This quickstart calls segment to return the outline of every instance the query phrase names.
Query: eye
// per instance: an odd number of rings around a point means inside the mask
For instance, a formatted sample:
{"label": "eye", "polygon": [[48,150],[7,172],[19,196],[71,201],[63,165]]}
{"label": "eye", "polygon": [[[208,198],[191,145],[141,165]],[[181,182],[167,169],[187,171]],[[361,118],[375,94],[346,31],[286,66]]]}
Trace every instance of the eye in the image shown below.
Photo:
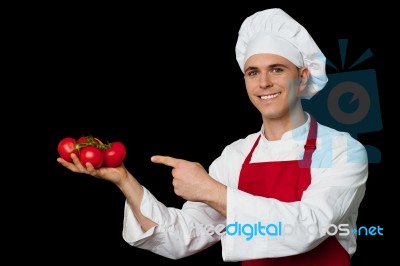
{"label": "eye", "polygon": [[248,77],[254,76],[258,74],[258,71],[256,70],[250,70],[246,72],[246,76],[250,76]]}
{"label": "eye", "polygon": [[274,73],[280,73],[284,71],[284,69],[280,67],[275,67],[271,69],[271,72]]}
{"label": "eye", "polygon": [[247,74],[250,76],[253,76],[257,74],[257,71],[253,71],[255,70],[251,71]]}

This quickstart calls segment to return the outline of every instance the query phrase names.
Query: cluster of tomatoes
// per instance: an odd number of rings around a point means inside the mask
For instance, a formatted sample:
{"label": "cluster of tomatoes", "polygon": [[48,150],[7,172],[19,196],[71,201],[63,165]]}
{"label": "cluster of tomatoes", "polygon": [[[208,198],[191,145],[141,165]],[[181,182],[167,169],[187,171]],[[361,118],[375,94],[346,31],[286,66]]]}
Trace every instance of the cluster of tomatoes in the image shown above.
{"label": "cluster of tomatoes", "polygon": [[125,158],[126,154],[126,149],[125,145],[121,142],[113,142],[105,144],[101,142],[98,138],[94,138],[93,136],[82,136],[81,138],[75,139],[71,137],[67,137],[61,140],[58,144],[58,153],[65,161],[72,162],[71,154],[73,153],[77,155],[81,162],[85,167],[86,163],[91,163],[93,167],[97,169],[101,167],[116,167],[120,165]]}

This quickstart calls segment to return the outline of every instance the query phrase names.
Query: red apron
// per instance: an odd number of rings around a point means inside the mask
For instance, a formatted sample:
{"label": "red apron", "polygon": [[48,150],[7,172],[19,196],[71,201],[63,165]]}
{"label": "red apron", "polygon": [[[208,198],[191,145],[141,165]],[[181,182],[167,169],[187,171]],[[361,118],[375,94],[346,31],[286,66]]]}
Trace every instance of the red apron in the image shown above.
{"label": "red apron", "polygon": [[[300,201],[304,190],[308,187],[311,181],[311,173],[310,168],[312,155],[316,147],[317,123],[313,117],[311,117],[311,122],[305,147],[305,152],[302,160],[268,162],[250,163],[254,149],[258,144],[261,134],[257,139],[248,155],[243,163],[240,175],[238,188],[243,191],[250,193],[254,195],[277,199],[281,201],[288,202]],[[350,257],[346,250],[343,248],[334,236],[331,236],[314,249],[302,254],[292,256],[277,258],[271,258],[243,261],[241,266],[350,266]]]}

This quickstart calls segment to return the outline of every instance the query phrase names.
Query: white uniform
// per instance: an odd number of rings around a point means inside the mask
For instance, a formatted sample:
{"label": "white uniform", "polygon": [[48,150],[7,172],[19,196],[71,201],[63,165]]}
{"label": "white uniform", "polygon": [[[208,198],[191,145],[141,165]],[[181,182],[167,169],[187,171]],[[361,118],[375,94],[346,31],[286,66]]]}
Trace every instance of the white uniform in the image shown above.
{"label": "white uniform", "polygon": [[[185,257],[203,250],[221,240],[222,246],[222,256],[224,261],[239,261],[262,257],[272,257],[293,255],[307,251],[319,244],[323,236],[337,231],[336,238],[351,256],[356,251],[356,235],[352,231],[356,226],[359,205],[364,196],[368,170],[367,154],[364,146],[347,134],[318,124],[317,148],[312,157],[311,184],[304,192],[301,201],[286,203],[275,199],[255,196],[237,189],[240,170],[243,162],[261,131],[250,135],[227,146],[222,153],[210,166],[208,174],[228,187],[227,200],[227,218],[223,217],[213,209],[202,203],[186,202],[181,209],[167,207],[160,202],[145,188],[141,209],[144,215],[159,225],[144,233],[127,204],[125,204],[123,231],[123,237],[126,242],[136,247],[149,250],[157,254],[173,259]],[[309,127],[310,117],[306,123],[293,131],[286,132],[279,141],[268,141],[263,135],[253,154],[251,162],[296,160],[302,157]],[[272,235],[278,231],[271,230],[271,234],[255,235],[256,227],[248,227],[238,235],[239,231],[235,232],[239,224],[260,224],[265,226],[270,225],[270,229],[280,228],[281,235]],[[229,234],[221,232],[222,225],[231,225]],[[249,234],[253,228],[253,234]]]}

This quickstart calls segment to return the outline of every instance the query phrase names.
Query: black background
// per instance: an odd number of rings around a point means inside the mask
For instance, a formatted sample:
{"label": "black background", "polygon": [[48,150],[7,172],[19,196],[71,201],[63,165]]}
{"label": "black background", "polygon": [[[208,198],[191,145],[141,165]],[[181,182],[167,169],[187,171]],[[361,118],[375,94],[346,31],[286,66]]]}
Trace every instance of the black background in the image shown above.
{"label": "black background", "polygon": [[[262,119],[247,98],[242,75],[236,61],[234,49],[239,28],[245,18],[262,9],[274,7],[260,4],[216,6],[199,4],[184,4],[177,6],[144,3],[140,6],[95,5],[89,6],[37,6],[19,32],[21,51],[25,56],[23,67],[28,73],[30,87],[23,95],[24,121],[17,121],[23,132],[35,136],[39,148],[31,153],[34,169],[21,165],[29,174],[23,174],[29,179],[20,182],[27,189],[15,196],[18,207],[13,210],[20,215],[14,246],[24,254],[13,259],[27,258],[39,262],[84,262],[92,264],[109,261],[116,265],[145,262],[178,265],[200,262],[223,264],[220,243],[207,250],[190,257],[175,261],[129,246],[122,238],[122,229],[124,197],[113,184],[89,176],[71,173],[56,162],[58,141],[67,136],[78,137],[84,134],[91,134],[104,141],[123,141],[128,151],[125,163],[128,169],[162,202],[168,206],[180,208],[184,201],[173,193],[169,168],[150,163],[150,155],[163,154],[200,162],[206,169],[228,144],[260,129]],[[382,131],[359,134],[359,141],[379,148],[382,153],[381,163],[371,164],[366,196],[360,208],[358,225],[373,226],[379,225],[384,228],[384,236],[359,236],[358,249],[352,260],[353,265],[361,265],[386,253],[390,231],[387,223],[388,217],[382,207],[388,195],[385,191],[386,149],[383,142],[386,123],[385,89],[388,85],[388,77],[383,69],[385,50],[380,29],[383,22],[375,18],[378,11],[376,7],[350,8],[327,3],[315,9],[309,7],[279,6],[306,27],[326,56],[336,65],[340,66],[338,39],[349,39],[345,64],[351,64],[369,47],[374,56],[356,66],[353,70],[376,69],[383,126]],[[339,72],[327,67],[328,74]]]}

